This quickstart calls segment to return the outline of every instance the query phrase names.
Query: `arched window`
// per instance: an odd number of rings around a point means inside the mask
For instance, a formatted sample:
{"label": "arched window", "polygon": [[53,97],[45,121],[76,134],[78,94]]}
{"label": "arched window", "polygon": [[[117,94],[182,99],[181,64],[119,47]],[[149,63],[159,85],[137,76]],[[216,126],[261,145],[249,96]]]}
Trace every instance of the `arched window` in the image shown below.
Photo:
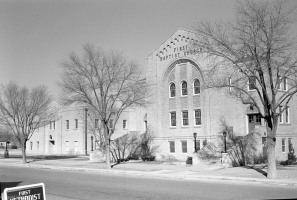
{"label": "arched window", "polygon": [[175,97],[176,95],[176,90],[175,85],[176,84],[172,83],[170,85],[170,97]]}
{"label": "arched window", "polygon": [[200,81],[197,79],[195,79],[194,82],[193,86],[194,84],[194,94],[200,94]]}
{"label": "arched window", "polygon": [[184,96],[188,94],[187,89],[187,82],[183,81],[181,85],[182,87],[182,96]]}

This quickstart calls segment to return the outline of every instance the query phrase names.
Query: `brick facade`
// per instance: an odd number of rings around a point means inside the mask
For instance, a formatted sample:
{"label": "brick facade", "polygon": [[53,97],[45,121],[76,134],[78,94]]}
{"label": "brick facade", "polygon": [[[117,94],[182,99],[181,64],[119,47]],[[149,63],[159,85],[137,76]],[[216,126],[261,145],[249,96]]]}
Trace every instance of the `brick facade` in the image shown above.
{"label": "brick facade", "polygon": [[[238,136],[243,136],[247,134],[251,125],[249,121],[249,115],[253,114],[249,106],[245,105],[228,95],[228,89],[214,90],[216,89],[206,89],[204,83],[209,79],[204,75],[208,68],[208,60],[197,50],[191,52],[189,47],[190,43],[195,40],[195,34],[189,31],[180,29],[173,34],[147,57],[146,75],[146,79],[151,88],[151,92],[148,98],[151,103],[149,107],[144,109],[135,108],[127,110],[123,113],[116,126],[112,140],[131,131],[143,133],[148,125],[156,134],[155,142],[159,147],[157,158],[168,156],[174,157],[177,159],[184,160],[194,152],[194,143],[193,132],[197,133],[197,147],[202,147],[204,140],[210,141],[218,137],[222,137],[222,133],[224,128],[224,124],[232,128],[234,134]],[[59,109],[57,117],[55,121],[55,129],[48,124],[35,133],[28,143],[28,153],[49,154],[85,154],[84,117],[84,109],[76,107],[64,107]],[[284,121],[279,124],[276,140],[276,152],[277,160],[285,160],[287,157],[289,139],[296,150],[297,146],[297,125],[296,121],[297,113],[296,97],[294,97],[289,105],[289,122]],[[252,125],[260,134],[258,138],[258,150],[262,152],[262,140],[265,140],[266,132],[263,119],[260,123]],[[95,149],[95,139],[91,140],[92,134],[88,134],[87,143],[88,148],[87,153]],[[194,81],[199,79],[200,87],[200,92],[195,94]],[[187,95],[182,94],[183,86],[183,82],[187,82]],[[171,83],[175,85],[175,95],[172,96],[170,87]],[[78,129],[75,128],[75,119],[78,119]],[[172,119],[175,115],[175,125],[172,127]],[[66,128],[66,120],[69,120],[69,129]],[[201,124],[196,122],[195,120],[201,120]]]}
{"label": "brick facade", "polygon": [[[246,135],[249,131],[249,106],[245,105],[228,95],[228,89],[223,89],[219,90],[213,89],[206,89],[203,84],[209,78],[204,76],[205,73],[208,69],[208,62],[204,55],[199,52],[199,49],[194,52],[189,51],[189,46],[192,41],[195,41],[195,34],[186,30],[180,29],[173,34],[155,50],[148,56],[147,79],[148,83],[153,87],[153,94],[150,99],[153,103],[148,111],[148,122],[150,126],[154,128],[157,135],[156,142],[160,147],[158,157],[165,156],[172,156],[176,158],[185,160],[187,156],[191,156],[194,149],[193,133],[196,132],[201,148],[203,140],[211,140],[217,137],[221,137],[223,130],[225,124],[232,128],[235,135],[240,136]],[[297,130],[295,126],[296,117],[296,100],[293,98],[290,105],[290,123],[286,123],[280,124],[277,134],[277,143],[276,152],[277,160],[285,160],[288,152],[288,138],[292,138],[293,147],[297,147]],[[262,150],[262,137],[266,137],[264,124],[262,119],[262,125],[257,127],[260,133],[258,140],[260,152]],[[201,90],[200,94],[193,94],[193,82],[197,78],[201,84]],[[195,109],[201,109],[201,125],[196,126],[194,122],[195,118],[194,113]],[[188,117],[189,125],[185,126],[182,125],[182,111],[188,111]],[[184,96],[181,95],[182,85],[183,80],[187,82],[188,95]],[[170,126],[170,117],[172,112],[176,112],[176,127]],[[176,93],[175,97],[170,97],[170,85],[175,83]],[[282,138],[285,139],[285,147],[282,147]],[[174,152],[169,152],[173,150],[173,145],[175,148]],[[285,152],[282,152],[282,148],[285,148]]]}

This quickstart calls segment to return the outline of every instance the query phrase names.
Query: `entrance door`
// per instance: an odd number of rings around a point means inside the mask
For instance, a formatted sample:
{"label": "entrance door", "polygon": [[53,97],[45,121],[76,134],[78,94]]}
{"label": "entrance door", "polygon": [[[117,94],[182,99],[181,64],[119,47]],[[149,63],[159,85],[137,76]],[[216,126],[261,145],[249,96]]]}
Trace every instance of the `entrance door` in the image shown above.
{"label": "entrance door", "polygon": [[49,141],[48,155],[49,154],[53,154],[54,153],[55,141]]}
{"label": "entrance door", "polygon": [[74,154],[78,154],[78,141],[75,141],[74,144]]}

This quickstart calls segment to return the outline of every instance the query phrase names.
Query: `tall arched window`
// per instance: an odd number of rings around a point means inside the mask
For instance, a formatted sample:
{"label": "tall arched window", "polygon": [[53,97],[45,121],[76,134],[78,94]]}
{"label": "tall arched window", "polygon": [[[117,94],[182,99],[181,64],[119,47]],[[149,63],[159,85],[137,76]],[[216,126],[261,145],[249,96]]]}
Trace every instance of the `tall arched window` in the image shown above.
{"label": "tall arched window", "polygon": [[182,96],[184,96],[188,94],[187,89],[187,82],[185,81],[183,81],[181,85],[182,87]]}
{"label": "tall arched window", "polygon": [[194,92],[193,90],[194,94],[200,94],[200,81],[197,79],[195,79],[193,84],[194,86]]}
{"label": "tall arched window", "polygon": [[172,83],[170,85],[170,97],[175,97],[176,95],[176,90],[175,85],[176,84]]}

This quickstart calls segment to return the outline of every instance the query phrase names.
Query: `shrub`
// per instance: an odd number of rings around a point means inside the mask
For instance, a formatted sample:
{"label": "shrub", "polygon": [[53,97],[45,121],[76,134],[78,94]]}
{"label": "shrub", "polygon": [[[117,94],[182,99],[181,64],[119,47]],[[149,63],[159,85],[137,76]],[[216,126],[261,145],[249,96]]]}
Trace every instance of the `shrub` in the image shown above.
{"label": "shrub", "polygon": [[296,158],[295,151],[291,143],[289,145],[288,160],[291,164],[295,163],[297,159]]}
{"label": "shrub", "polygon": [[145,155],[144,153],[142,156],[141,154],[141,159],[144,161],[155,161],[156,160],[156,156],[148,154]]}
{"label": "shrub", "polygon": [[254,164],[258,164],[267,163],[268,160],[267,155],[260,154],[258,155],[254,155],[253,158],[253,162]]}
{"label": "shrub", "polygon": [[285,161],[280,162],[281,165],[290,165],[296,162],[297,158],[296,159],[295,151],[292,145],[293,144],[289,144],[289,146],[288,159]]}
{"label": "shrub", "polygon": [[132,154],[128,156],[127,159],[130,160],[139,160],[139,156],[136,154]]}
{"label": "shrub", "polygon": [[203,147],[207,145],[207,140],[205,138],[203,141]]}
{"label": "shrub", "polygon": [[193,160],[192,157],[188,156],[186,162],[187,165],[192,165]]}
{"label": "shrub", "polygon": [[14,146],[11,146],[11,149],[18,149],[16,145],[12,145]]}
{"label": "shrub", "polygon": [[166,155],[168,156],[164,155],[161,155],[161,161],[172,162],[174,162],[179,161],[172,155]]}

